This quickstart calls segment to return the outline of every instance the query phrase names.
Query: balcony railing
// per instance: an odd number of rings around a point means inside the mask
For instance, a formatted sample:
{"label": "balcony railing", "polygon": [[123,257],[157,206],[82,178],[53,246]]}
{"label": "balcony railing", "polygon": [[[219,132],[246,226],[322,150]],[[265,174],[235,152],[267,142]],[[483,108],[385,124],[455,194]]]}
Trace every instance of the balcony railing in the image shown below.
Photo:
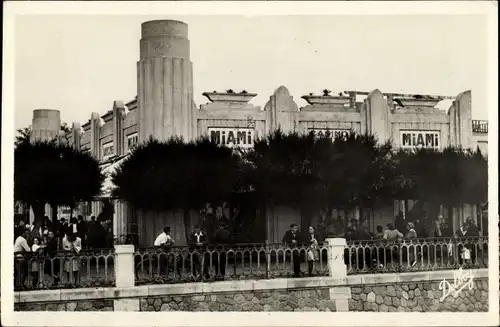
{"label": "balcony railing", "polygon": [[22,254],[14,254],[14,286],[15,290],[30,290],[43,289],[66,288],[97,287],[114,286],[114,249],[94,249],[92,250],[82,250],[77,256],[64,251],[59,251],[53,255],[41,253],[35,254],[26,253]]}
{"label": "balcony railing", "polygon": [[[286,278],[295,276],[298,268],[300,277],[336,275],[329,271],[329,267],[337,267],[342,261],[342,246],[331,244],[321,244],[313,248],[307,245],[290,246],[283,244],[233,244],[231,245],[209,245],[201,248],[183,247],[146,248],[133,250],[128,254],[134,257],[134,266],[120,268],[133,270],[135,274],[133,285],[198,282],[229,280]],[[488,237],[470,237],[468,238],[435,238],[404,240],[393,242],[381,240],[349,241],[344,248],[343,259],[348,274],[385,273],[477,268],[488,268]],[[82,250],[78,256],[61,251],[54,255],[45,255],[15,254],[15,290],[23,290],[108,286],[115,286],[114,268],[115,254],[111,249],[102,250]],[[328,263],[329,258],[335,262]]]}
{"label": "balcony railing", "polygon": [[135,266],[136,284],[159,283],[173,283],[203,281],[228,280],[255,279],[290,277],[294,275],[294,263],[300,266],[301,276],[320,276],[328,274],[327,255],[327,246],[319,244],[317,248],[312,250],[307,246],[288,247],[282,244],[242,244],[232,245],[210,246],[202,251],[188,247],[171,247],[167,249],[154,248],[138,249],[135,254]]}
{"label": "balcony railing", "polygon": [[374,241],[375,240],[349,242],[344,253],[344,260],[347,266],[348,274],[371,273],[382,273],[439,270],[466,268],[483,268],[488,267],[488,237],[476,237],[474,238],[444,238],[404,240],[396,242]]}
{"label": "balcony railing", "polygon": [[472,120],[472,129],[474,133],[481,133],[485,134],[488,133],[488,121],[480,120]]}

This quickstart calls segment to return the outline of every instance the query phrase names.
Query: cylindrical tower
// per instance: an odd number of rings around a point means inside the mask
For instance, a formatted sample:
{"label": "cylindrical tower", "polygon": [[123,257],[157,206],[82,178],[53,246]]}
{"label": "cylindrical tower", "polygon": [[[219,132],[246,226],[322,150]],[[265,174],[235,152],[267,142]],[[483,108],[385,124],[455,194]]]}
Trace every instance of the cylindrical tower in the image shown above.
{"label": "cylindrical tower", "polygon": [[48,109],[38,109],[33,111],[33,115],[30,139],[31,143],[38,140],[45,141],[54,139],[58,137],[61,126],[60,114],[60,110]]}
{"label": "cylindrical tower", "polygon": [[138,78],[138,118],[139,142],[143,142],[151,136],[159,140],[165,140],[174,135],[181,136],[186,140],[191,140],[193,136],[193,97],[192,64],[190,60],[190,43],[188,39],[188,25],[182,22],[169,20],[159,20],[142,23],[142,38],[140,42],[140,59],[137,66]]}

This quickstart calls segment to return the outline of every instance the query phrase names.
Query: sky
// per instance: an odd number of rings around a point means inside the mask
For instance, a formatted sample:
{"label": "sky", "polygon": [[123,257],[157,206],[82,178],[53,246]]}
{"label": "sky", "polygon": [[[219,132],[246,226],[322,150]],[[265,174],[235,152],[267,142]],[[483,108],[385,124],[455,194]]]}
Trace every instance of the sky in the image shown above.
{"label": "sky", "polygon": [[194,100],[198,106],[209,102],[201,93],[230,89],[259,94],[250,102],[263,108],[276,88],[285,84],[300,107],[307,105],[301,97],[312,92],[319,95],[324,88],[338,92],[350,90],[369,91],[377,88],[383,92],[455,96],[466,90],[472,90],[473,119],[488,119],[488,110],[486,106],[487,50],[487,23],[482,16],[465,15],[379,16],[251,16],[107,16],[32,15],[15,17],[15,129],[31,125],[33,109],[59,109],[63,122],[75,122],[86,123],[93,111],[102,114],[111,109],[114,100],[128,102],[137,95],[136,66],[139,55],[139,44],[142,22],[154,19],[174,19],[188,23],[194,83]]}

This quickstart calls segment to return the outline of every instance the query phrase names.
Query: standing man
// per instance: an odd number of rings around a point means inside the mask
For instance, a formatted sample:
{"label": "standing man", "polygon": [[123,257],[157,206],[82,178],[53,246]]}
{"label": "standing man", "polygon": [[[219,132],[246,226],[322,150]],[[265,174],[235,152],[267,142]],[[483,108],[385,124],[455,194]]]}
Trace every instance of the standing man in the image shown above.
{"label": "standing man", "polygon": [[46,274],[52,276],[54,285],[58,285],[60,280],[60,259],[56,258],[58,249],[58,242],[55,236],[53,231],[49,231],[47,237],[47,242],[45,250],[46,255],[52,260],[52,264],[46,262],[44,268]]}
{"label": "standing man", "polygon": [[300,250],[298,247],[301,243],[300,235],[297,224],[294,223],[290,225],[290,229],[285,234],[283,238],[283,243],[289,246],[292,250],[292,259],[293,263],[294,277],[300,277]]}
{"label": "standing man", "polygon": [[28,272],[28,256],[31,252],[31,249],[28,244],[27,240],[29,236],[30,232],[27,228],[19,228],[19,234],[15,240],[14,247],[14,253],[15,257],[14,261],[15,267],[14,271],[15,275],[15,288],[24,287],[25,282]]}
{"label": "standing man", "polygon": [[[209,263],[206,256],[206,248],[208,241],[206,234],[202,231],[199,225],[196,225],[194,233],[191,236],[189,243],[192,252],[193,268],[193,274],[196,278],[197,273],[202,274],[207,278],[209,278],[208,269],[208,265]],[[201,263],[199,262],[201,258]]]}

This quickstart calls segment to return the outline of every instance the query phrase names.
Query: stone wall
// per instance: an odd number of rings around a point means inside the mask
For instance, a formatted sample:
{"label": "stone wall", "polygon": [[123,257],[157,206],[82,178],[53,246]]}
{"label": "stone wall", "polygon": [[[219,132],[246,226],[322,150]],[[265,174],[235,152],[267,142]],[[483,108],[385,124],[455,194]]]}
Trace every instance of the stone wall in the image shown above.
{"label": "stone wall", "polygon": [[352,299],[349,300],[349,311],[401,312],[430,312],[443,311],[452,312],[456,311],[465,312],[488,312],[488,280],[475,280],[473,290],[465,289],[460,292],[456,299],[451,294],[441,302],[440,299],[444,294],[439,288],[439,281],[385,285],[377,285],[369,286],[365,285],[358,287],[351,287]]}
{"label": "stone wall", "polygon": [[[457,311],[488,312],[488,269],[477,269],[464,272],[452,270],[403,273],[369,274],[359,275],[280,279],[227,281],[208,283],[165,284],[160,285],[126,286],[103,288],[46,290],[19,292],[14,293],[15,311],[231,311],[235,312],[250,311],[319,311],[328,312],[365,311],[388,312],[426,312]],[[439,289],[440,283],[447,280],[451,285],[457,276],[472,276],[473,286],[471,290],[464,287],[456,297],[451,293],[442,302],[443,291]],[[133,270],[130,279],[133,281]]]}
{"label": "stone wall", "polygon": [[72,301],[63,303],[59,302],[23,303],[14,303],[14,311],[114,311],[114,307],[113,300],[88,300],[86,301]]}
{"label": "stone wall", "polygon": [[330,292],[328,288],[320,288],[318,289],[308,289],[296,291],[280,290],[275,290],[267,292],[226,293],[206,295],[201,294],[185,296],[145,297],[140,299],[140,311],[250,311],[305,311],[312,312],[317,311],[332,312],[336,311],[335,301],[330,298]]}

